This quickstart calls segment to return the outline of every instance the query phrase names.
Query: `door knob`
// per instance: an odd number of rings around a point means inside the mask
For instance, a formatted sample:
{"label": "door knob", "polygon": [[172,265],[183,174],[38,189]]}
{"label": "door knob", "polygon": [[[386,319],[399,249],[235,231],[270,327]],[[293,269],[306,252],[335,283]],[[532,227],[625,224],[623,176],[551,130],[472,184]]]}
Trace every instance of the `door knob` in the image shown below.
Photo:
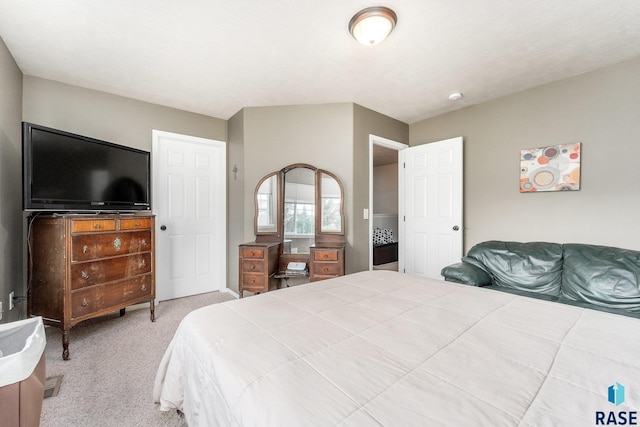
{"label": "door knob", "polygon": [[167,225],[161,225],[160,228],[160,230],[165,231],[167,227],[165,226]]}
{"label": "door knob", "polygon": [[456,225],[452,227],[453,231],[457,231],[459,230],[459,226]]}

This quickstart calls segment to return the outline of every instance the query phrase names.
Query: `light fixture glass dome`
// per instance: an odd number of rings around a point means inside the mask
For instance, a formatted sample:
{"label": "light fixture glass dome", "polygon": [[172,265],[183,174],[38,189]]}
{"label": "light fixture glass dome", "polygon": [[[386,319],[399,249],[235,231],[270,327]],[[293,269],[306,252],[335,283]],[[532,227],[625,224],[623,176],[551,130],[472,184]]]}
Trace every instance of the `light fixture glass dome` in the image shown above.
{"label": "light fixture glass dome", "polygon": [[361,43],[365,45],[375,45],[381,42],[391,33],[397,22],[397,17],[394,11],[386,7],[371,7],[362,10],[355,15],[351,20],[349,24],[349,30],[353,37]]}

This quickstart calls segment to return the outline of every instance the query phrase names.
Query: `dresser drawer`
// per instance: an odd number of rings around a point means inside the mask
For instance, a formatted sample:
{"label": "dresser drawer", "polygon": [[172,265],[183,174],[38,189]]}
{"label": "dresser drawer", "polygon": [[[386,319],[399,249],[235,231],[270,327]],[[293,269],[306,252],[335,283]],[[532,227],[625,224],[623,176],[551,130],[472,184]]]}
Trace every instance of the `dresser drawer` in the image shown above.
{"label": "dresser drawer", "polygon": [[70,269],[71,271],[71,289],[78,289],[95,285],[102,283],[114,281],[151,272],[151,253],[145,253],[134,255],[81,263],[72,264]]}
{"label": "dresser drawer", "polygon": [[122,304],[134,302],[136,298],[151,297],[151,274],[113,283],[98,285],[73,291],[71,292],[71,317],[75,319],[103,310],[115,309]]}
{"label": "dresser drawer", "polygon": [[242,251],[242,257],[245,258],[260,259],[264,259],[264,249],[260,248],[243,248]]}
{"label": "dresser drawer", "polygon": [[135,218],[131,219],[120,219],[120,229],[123,230],[147,229],[151,228],[151,218]]}
{"label": "dresser drawer", "polygon": [[253,273],[251,272],[259,273],[263,273],[265,270],[265,264],[263,260],[244,259],[242,262],[242,271],[246,273]]}
{"label": "dresser drawer", "polygon": [[318,250],[314,251],[314,260],[319,261],[337,261],[338,259],[338,251],[336,250]]}
{"label": "dresser drawer", "polygon": [[73,233],[82,232],[93,232],[108,231],[112,231],[116,230],[116,219],[86,219],[82,220],[71,220],[71,230]]}
{"label": "dresser drawer", "polygon": [[83,261],[113,256],[150,251],[151,249],[151,230],[142,231],[120,232],[100,234],[93,235],[87,234],[76,235],[72,236],[72,261]]}

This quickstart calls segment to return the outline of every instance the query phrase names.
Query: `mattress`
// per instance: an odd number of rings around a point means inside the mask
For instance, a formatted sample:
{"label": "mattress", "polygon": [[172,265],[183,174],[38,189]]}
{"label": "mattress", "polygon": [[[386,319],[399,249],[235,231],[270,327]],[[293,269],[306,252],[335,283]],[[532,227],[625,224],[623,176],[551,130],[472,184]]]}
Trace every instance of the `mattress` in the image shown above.
{"label": "mattress", "polygon": [[[289,288],[198,309],[186,316],[179,326],[158,368],[153,395],[161,410],[182,410],[189,426],[299,426],[303,425],[378,426],[564,426],[595,425],[598,413],[638,411],[640,399],[640,320],[511,294],[388,271],[363,272]],[[618,395],[617,405],[609,401],[610,389]]]}

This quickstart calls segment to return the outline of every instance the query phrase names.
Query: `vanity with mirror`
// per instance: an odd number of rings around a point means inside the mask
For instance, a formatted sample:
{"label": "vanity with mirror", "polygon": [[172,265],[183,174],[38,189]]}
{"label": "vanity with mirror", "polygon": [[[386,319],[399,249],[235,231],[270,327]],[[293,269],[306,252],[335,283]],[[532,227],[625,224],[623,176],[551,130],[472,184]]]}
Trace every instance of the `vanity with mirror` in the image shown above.
{"label": "vanity with mirror", "polygon": [[329,172],[307,164],[293,164],[266,176],[258,182],[255,192],[255,216],[254,221],[255,241],[239,245],[239,294],[242,298],[244,291],[259,293],[280,287],[281,282],[293,278],[315,281],[344,275],[345,228],[343,186],[336,176]]}

